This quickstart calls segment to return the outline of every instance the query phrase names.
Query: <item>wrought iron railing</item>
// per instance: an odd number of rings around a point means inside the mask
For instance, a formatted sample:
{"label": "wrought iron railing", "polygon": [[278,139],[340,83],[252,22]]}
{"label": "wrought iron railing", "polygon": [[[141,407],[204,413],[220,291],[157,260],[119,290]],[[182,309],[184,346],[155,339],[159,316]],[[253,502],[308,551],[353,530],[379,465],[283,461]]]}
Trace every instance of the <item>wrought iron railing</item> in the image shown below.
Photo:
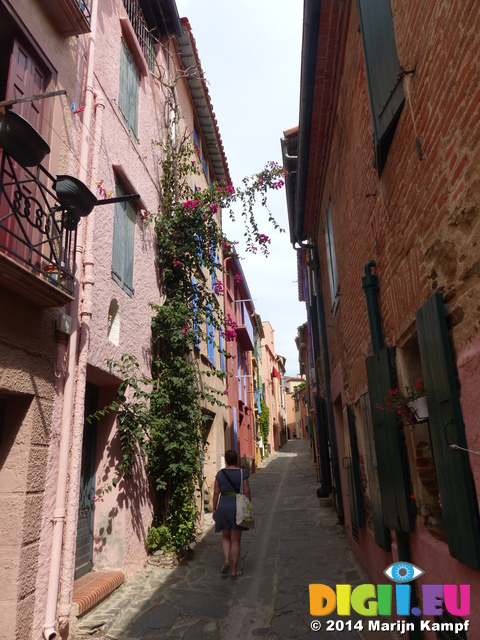
{"label": "wrought iron railing", "polygon": [[92,0],[76,0],[76,2],[80,10],[83,14],[89,25],[91,25],[91,6]]}
{"label": "wrought iron railing", "polygon": [[53,189],[54,177],[40,165],[31,169],[20,166],[4,151],[0,163],[0,252],[23,264],[26,268],[66,293],[72,295],[74,283],[74,270],[77,221],[60,204]]}
{"label": "wrought iron railing", "polygon": [[155,46],[155,40],[149,30],[140,6],[138,0],[123,0],[123,3],[139,43],[148,65],[150,71],[155,72],[155,59],[156,55]]}

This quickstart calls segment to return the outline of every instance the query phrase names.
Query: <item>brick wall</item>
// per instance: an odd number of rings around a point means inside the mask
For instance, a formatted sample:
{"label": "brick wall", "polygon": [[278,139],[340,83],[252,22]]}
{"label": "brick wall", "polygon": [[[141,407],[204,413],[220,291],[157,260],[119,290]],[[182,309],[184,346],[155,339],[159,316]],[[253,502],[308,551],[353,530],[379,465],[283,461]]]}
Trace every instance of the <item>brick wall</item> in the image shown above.
{"label": "brick wall", "polygon": [[[478,60],[478,35],[480,24],[480,11],[476,2],[420,3],[395,0],[391,2],[400,64],[406,69],[416,68],[415,73],[402,79],[406,100],[381,179],[373,165],[374,160],[371,117],[356,3],[351,4],[347,33],[345,55],[331,137],[331,150],[324,176],[323,191],[316,191],[315,236],[319,247],[332,371],[341,361],[348,399],[354,401],[366,384],[364,360],[371,350],[364,292],[361,287],[364,263],[375,258],[380,282],[380,303],[386,341],[389,345],[400,344],[412,327],[415,311],[435,290],[446,292],[455,346],[460,349],[480,328],[477,297],[480,280],[479,222],[478,211],[480,172],[478,167],[480,102],[474,77]],[[331,199],[341,298],[335,318],[329,312],[331,302],[325,249],[324,220],[329,199]],[[421,146],[422,160],[417,151],[416,136]]]}

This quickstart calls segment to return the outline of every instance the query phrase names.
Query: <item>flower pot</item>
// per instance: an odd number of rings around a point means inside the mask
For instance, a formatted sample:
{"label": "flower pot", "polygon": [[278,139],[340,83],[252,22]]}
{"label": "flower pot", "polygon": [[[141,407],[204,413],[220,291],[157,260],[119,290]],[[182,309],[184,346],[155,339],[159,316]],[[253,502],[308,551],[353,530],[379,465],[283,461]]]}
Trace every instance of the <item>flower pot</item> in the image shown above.
{"label": "flower pot", "polygon": [[63,208],[67,209],[73,215],[77,217],[87,216],[93,209],[97,202],[97,198],[85,184],[76,177],[62,174],[57,176],[53,186],[56,192],[59,201]]}
{"label": "flower pot", "polygon": [[30,123],[24,118],[12,111],[7,111],[2,115],[0,115],[0,147],[17,162],[24,167],[29,167],[38,165],[50,151],[49,145]]}
{"label": "flower pot", "polygon": [[408,403],[407,406],[412,409],[416,417],[418,422],[422,422],[428,419],[429,415],[426,395]]}

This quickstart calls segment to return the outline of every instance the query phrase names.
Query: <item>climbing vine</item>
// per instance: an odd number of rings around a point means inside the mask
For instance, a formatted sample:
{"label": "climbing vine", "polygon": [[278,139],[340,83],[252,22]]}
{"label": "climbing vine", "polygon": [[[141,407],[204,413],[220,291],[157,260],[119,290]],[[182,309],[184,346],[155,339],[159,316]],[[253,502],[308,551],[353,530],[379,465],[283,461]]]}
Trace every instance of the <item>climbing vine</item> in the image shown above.
{"label": "climbing vine", "polygon": [[[164,143],[155,143],[161,159],[160,204],[158,212],[146,215],[145,224],[155,224],[157,257],[164,297],[162,304],[153,305],[151,378],[139,376],[139,365],[132,356],[126,355],[114,366],[122,380],[116,401],[96,415],[116,409],[122,453],[115,480],[131,478],[138,456],[143,458],[154,489],[155,501],[155,517],[146,539],[148,549],[172,550],[181,555],[195,538],[197,517],[196,492],[201,484],[207,426],[211,418],[204,408],[224,404],[223,385],[208,383],[211,376],[224,379],[227,374],[221,370],[200,367],[199,346],[220,333],[225,343],[236,338],[236,323],[224,313],[223,297],[224,258],[235,253],[235,246],[222,231],[220,214],[223,209],[234,219],[239,209],[244,223],[247,251],[268,253],[269,237],[260,232],[255,216],[255,206],[258,201],[266,208],[268,190],[282,188],[284,181],[284,171],[277,163],[269,163],[260,173],[243,181],[241,189],[236,189],[222,180],[202,190],[195,187],[195,181],[203,172],[199,149],[192,143],[189,132],[182,128],[178,110],[172,104]],[[273,216],[268,212],[268,221],[278,228]],[[230,357],[225,348],[222,356]]]}
{"label": "climbing vine", "polygon": [[263,399],[262,399],[260,404],[261,408],[261,413],[259,419],[259,426],[263,441],[265,449],[266,449],[268,441],[269,430],[270,420],[270,414],[269,409],[267,405]]}

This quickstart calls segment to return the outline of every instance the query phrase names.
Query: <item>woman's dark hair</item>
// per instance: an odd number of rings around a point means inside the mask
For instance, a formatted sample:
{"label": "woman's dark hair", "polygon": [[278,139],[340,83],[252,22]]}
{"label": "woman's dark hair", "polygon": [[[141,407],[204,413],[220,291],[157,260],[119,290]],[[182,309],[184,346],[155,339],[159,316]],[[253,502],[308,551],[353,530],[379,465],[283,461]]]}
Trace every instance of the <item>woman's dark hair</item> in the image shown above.
{"label": "woman's dark hair", "polygon": [[236,465],[238,460],[238,455],[236,451],[232,450],[229,450],[225,452],[225,460],[228,466]]}

